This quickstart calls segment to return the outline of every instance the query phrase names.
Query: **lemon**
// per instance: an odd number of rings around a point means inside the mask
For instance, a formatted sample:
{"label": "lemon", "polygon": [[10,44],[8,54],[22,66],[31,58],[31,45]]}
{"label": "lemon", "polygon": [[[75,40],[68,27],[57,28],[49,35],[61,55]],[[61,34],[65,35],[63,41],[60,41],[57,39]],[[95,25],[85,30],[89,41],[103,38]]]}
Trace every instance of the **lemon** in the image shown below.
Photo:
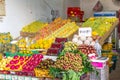
{"label": "lemon", "polygon": [[93,31],[92,34],[94,36],[98,35],[99,34],[95,31]]}

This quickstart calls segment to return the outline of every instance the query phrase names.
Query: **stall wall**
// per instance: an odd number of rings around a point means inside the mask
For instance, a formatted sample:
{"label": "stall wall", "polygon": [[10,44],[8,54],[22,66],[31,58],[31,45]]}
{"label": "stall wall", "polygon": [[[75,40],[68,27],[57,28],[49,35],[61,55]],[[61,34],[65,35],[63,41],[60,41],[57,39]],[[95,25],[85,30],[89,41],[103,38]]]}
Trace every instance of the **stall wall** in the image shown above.
{"label": "stall wall", "polygon": [[70,7],[80,7],[80,0],[64,0],[64,15],[66,19],[67,17],[67,8]]}
{"label": "stall wall", "polygon": [[[84,19],[89,18],[91,15],[92,17],[93,11],[92,9],[97,2],[98,0],[80,0],[80,7],[83,8],[81,9],[85,11]],[[104,9],[103,8],[104,11],[111,10],[119,10],[120,8],[120,4],[119,6],[115,5],[112,1],[114,0],[99,0],[103,5]]]}
{"label": "stall wall", "polygon": [[0,32],[11,32],[11,33],[14,39],[15,38],[19,36],[19,33],[23,26],[27,25],[28,24],[33,21],[38,20],[46,21],[51,19],[51,12],[50,5],[53,9],[57,9],[60,13],[58,14],[61,16],[63,15],[62,10],[63,12],[63,0],[46,0],[47,3],[49,3],[49,7],[44,1],[45,0],[5,0],[6,6],[5,4],[6,10],[6,17],[5,15],[0,23]]}

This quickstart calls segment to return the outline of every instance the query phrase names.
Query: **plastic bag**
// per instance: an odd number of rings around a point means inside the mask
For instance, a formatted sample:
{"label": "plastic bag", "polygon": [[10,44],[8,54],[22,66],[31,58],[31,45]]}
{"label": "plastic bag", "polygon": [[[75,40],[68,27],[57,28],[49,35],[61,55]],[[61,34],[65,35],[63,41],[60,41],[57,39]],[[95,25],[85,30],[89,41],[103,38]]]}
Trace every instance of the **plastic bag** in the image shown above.
{"label": "plastic bag", "polygon": [[93,8],[93,11],[98,12],[99,12],[103,10],[103,6],[100,1],[97,1],[97,2]]}

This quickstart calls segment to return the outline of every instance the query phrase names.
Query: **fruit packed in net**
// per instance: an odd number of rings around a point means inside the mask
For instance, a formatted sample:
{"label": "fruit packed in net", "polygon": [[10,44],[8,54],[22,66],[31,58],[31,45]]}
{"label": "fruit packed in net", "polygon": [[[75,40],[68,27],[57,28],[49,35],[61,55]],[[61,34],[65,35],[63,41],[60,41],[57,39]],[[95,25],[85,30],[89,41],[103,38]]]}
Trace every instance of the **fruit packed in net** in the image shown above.
{"label": "fruit packed in net", "polygon": [[40,64],[35,68],[40,69],[49,69],[53,64],[54,66],[54,61],[53,60],[48,58],[49,59],[42,60],[42,62],[40,62]]}
{"label": "fruit packed in net", "polygon": [[[36,68],[34,69],[35,75],[36,77],[40,77],[40,78],[50,78],[50,80],[52,80],[52,76],[49,74],[49,70],[48,69],[38,69],[38,68]],[[40,79],[40,80],[44,80],[44,79]],[[47,79],[47,80],[49,80]],[[45,79],[46,80],[46,79]]]}
{"label": "fruit packed in net", "polygon": [[97,55],[97,53],[95,47],[90,45],[82,45],[78,46],[78,49],[83,53],[87,55],[94,53]]}
{"label": "fruit packed in net", "polygon": [[73,70],[77,72],[82,71],[82,69],[84,66],[82,64],[82,59],[80,55],[81,54],[76,54],[67,52],[66,54],[65,52],[65,55],[60,57],[59,60],[58,58],[53,67],[58,68],[62,70]]}
{"label": "fruit packed in net", "polygon": [[72,51],[77,50],[77,44],[71,41],[67,41],[69,42],[65,42],[64,47],[64,51]]}

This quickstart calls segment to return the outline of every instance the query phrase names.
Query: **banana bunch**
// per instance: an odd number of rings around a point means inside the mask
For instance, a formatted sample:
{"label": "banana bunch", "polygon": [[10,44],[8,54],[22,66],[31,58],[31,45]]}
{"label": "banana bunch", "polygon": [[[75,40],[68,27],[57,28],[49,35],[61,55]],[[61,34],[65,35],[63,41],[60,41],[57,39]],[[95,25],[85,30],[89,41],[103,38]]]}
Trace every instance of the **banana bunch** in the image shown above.
{"label": "banana bunch", "polygon": [[112,48],[113,44],[111,43],[105,43],[102,47],[103,50],[112,50]]}

